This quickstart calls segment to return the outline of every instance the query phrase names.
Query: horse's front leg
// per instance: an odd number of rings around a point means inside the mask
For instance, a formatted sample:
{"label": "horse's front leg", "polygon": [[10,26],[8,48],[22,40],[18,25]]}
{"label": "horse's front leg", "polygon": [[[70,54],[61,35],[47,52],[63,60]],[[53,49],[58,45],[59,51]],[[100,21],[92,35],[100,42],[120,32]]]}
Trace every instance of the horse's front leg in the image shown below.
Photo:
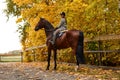
{"label": "horse's front leg", "polygon": [[49,70],[50,62],[51,53],[51,49],[48,49],[48,60],[47,58],[48,64],[46,70]]}
{"label": "horse's front leg", "polygon": [[56,70],[57,65],[56,61],[57,57],[57,50],[54,50],[54,70]]}

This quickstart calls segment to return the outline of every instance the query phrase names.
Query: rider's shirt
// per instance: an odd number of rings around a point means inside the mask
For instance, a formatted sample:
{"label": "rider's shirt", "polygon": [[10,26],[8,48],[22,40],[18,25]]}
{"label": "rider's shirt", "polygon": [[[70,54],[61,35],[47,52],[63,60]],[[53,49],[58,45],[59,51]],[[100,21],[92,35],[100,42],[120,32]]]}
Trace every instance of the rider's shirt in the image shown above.
{"label": "rider's shirt", "polygon": [[58,26],[60,28],[67,29],[67,22],[65,18],[61,18],[61,20]]}

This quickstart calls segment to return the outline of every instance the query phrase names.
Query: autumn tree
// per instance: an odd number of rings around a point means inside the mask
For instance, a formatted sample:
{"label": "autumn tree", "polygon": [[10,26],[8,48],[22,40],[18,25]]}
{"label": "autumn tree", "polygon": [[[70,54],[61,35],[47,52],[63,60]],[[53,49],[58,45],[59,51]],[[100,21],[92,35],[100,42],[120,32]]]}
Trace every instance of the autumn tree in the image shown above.
{"label": "autumn tree", "polygon": [[[34,31],[35,26],[38,22],[41,16],[42,17],[46,19],[52,23],[55,28],[59,22],[60,17],[59,14],[59,13],[63,11],[66,13],[68,25],[68,29],[75,29],[82,30],[84,33],[85,38],[93,38],[97,36],[111,34],[120,34],[120,16],[118,4],[119,0],[6,0],[7,5],[7,9],[5,11],[8,17],[12,14],[13,15],[18,17],[19,18],[15,21],[19,24],[18,28],[18,32],[22,33],[21,34],[21,42],[23,46],[23,50],[30,47],[35,46],[41,45],[45,44],[46,40],[44,30],[40,30],[37,32]],[[116,42],[116,44],[113,42],[108,42],[104,41],[103,43],[102,41],[101,49],[120,49],[119,41]],[[71,51],[71,49],[67,49],[65,50],[61,50],[61,53],[63,53],[59,55],[59,59],[62,60],[62,58],[66,59],[67,61],[71,62],[74,60],[71,55],[71,57],[68,57],[69,55],[64,53],[70,53]],[[85,50],[96,50],[98,46],[96,42],[91,42],[85,45]],[[48,52],[46,50],[48,49],[44,48],[43,50],[36,50],[35,52],[36,54],[44,51],[44,52]],[[29,52],[24,54],[26,56],[31,53]],[[44,55],[41,53],[42,57]],[[66,55],[68,58],[67,60]],[[118,58],[117,56],[116,61]]]}

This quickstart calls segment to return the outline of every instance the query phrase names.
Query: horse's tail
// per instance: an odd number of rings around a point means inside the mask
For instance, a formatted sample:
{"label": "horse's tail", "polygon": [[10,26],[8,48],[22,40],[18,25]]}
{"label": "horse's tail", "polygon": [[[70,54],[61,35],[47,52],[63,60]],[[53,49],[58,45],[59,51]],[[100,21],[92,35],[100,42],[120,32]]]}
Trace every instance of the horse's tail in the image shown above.
{"label": "horse's tail", "polygon": [[79,37],[77,49],[76,53],[77,65],[79,65],[79,63],[84,64],[85,64],[85,60],[84,51],[84,36],[83,32],[80,31],[79,33]]}

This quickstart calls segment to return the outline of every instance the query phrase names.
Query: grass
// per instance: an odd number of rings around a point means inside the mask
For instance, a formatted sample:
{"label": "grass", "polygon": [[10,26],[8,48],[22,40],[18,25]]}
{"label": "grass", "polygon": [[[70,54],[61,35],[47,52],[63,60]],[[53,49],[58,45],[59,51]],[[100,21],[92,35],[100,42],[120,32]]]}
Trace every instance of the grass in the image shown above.
{"label": "grass", "polygon": [[0,62],[20,62],[21,60],[21,56],[2,56]]}

